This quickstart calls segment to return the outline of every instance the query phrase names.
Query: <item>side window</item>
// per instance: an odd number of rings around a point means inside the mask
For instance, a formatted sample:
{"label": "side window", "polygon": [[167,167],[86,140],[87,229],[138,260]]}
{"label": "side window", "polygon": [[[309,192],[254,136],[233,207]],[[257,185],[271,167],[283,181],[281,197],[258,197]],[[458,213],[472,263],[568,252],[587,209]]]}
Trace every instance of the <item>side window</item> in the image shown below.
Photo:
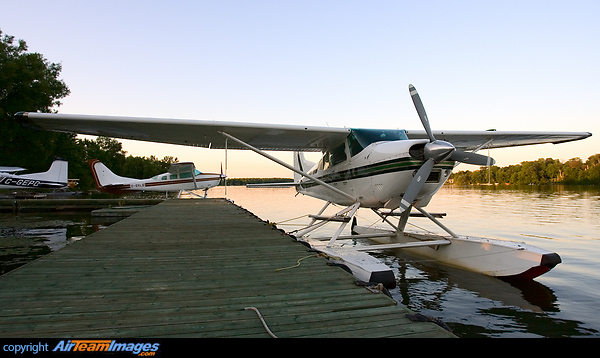
{"label": "side window", "polygon": [[170,177],[171,180],[176,179],[177,179],[177,175],[175,175],[171,174]]}
{"label": "side window", "polygon": [[345,143],[342,143],[342,144],[334,148],[331,152],[331,158],[330,160],[332,165],[335,165],[340,163],[346,160],[347,158],[345,148]]}
{"label": "side window", "polygon": [[323,155],[323,156],[319,163],[319,169],[321,170],[325,170],[329,168],[330,164],[330,154],[329,152],[325,152]]}
{"label": "side window", "polygon": [[357,139],[354,133],[355,132],[351,132],[347,139],[349,150],[352,157],[356,155],[361,152],[364,148]]}

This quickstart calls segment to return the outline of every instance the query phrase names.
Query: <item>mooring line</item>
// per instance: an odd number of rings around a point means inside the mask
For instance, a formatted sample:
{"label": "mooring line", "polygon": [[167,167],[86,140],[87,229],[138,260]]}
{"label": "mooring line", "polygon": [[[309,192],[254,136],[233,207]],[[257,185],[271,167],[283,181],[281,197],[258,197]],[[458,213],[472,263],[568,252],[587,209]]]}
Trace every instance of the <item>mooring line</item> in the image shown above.
{"label": "mooring line", "polygon": [[301,259],[297,260],[297,264],[293,266],[281,268],[278,268],[274,270],[275,272],[288,269],[299,267],[302,260],[312,257],[317,257],[321,254],[314,254],[312,255],[307,256],[300,258]]}
{"label": "mooring line", "polygon": [[253,307],[245,307],[244,310],[251,310],[255,311],[261,321],[263,325],[263,326],[269,335],[273,338],[278,338],[277,336],[273,334],[267,325],[265,321],[257,308]]}

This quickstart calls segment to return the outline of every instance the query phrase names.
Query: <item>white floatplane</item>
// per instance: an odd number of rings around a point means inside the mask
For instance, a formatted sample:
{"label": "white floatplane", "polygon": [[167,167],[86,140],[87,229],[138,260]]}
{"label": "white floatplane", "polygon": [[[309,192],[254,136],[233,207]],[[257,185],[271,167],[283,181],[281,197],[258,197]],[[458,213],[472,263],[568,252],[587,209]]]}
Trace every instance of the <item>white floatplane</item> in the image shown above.
{"label": "white floatplane", "polygon": [[[518,243],[456,235],[423,209],[447,180],[456,164],[465,163],[482,166],[494,164],[493,158],[474,153],[478,150],[547,143],[561,143],[583,139],[592,135],[586,132],[432,131],[417,90],[410,84],[409,91],[425,130],[415,131],[383,129],[361,129],[260,124],[210,121],[35,113],[16,113],[17,119],[42,129],[222,149],[249,149],[293,171],[297,192],[324,200],[326,204],[307,227],[291,234],[349,270],[360,280],[381,283],[389,287],[396,286],[392,270],[365,251],[389,249],[401,249],[411,250],[446,263],[492,276],[532,278],[549,270],[561,261],[556,253]],[[337,242],[359,208],[371,209],[390,225],[391,230],[369,229],[353,225],[353,239],[385,240],[383,244],[348,247]],[[433,221],[449,234],[442,237],[404,231],[412,207]],[[331,221],[340,225],[333,235],[323,240],[310,238],[311,232]],[[294,151],[294,165],[289,164],[270,155],[267,151]],[[302,152],[320,152],[324,154],[318,163],[310,163],[303,158]],[[325,209],[331,204],[342,206],[342,210],[333,215],[324,215]],[[391,222],[392,217],[399,217],[398,224]]]}
{"label": "white floatplane", "polygon": [[44,172],[25,174],[15,174],[15,173],[26,170],[25,168],[15,167],[0,167],[0,189],[25,189],[29,190],[36,189],[62,189],[68,187],[68,163],[65,159],[56,158],[51,165],[48,171]]}
{"label": "white floatplane", "polygon": [[167,172],[145,179],[138,179],[119,176],[111,171],[108,167],[96,159],[87,161],[91,170],[98,190],[105,192],[116,193],[123,193],[141,191],[179,192],[178,197],[183,191],[198,197],[192,190],[204,190],[204,197],[206,197],[208,189],[219,185],[221,180],[225,179],[225,174],[207,173],[203,173],[196,169],[194,163],[190,162],[181,162],[172,164]]}

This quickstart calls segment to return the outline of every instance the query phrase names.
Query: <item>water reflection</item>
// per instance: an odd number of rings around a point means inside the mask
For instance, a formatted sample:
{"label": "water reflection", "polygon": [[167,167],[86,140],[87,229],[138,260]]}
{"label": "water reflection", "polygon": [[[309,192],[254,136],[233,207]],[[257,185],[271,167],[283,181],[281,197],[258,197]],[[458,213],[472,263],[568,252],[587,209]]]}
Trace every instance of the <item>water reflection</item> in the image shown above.
{"label": "water reflection", "polygon": [[8,272],[31,261],[60,249],[70,243],[78,240],[102,228],[104,225],[92,225],[90,213],[77,214],[69,213],[58,214],[54,213],[21,214],[17,215],[11,214],[0,214],[0,275]]}
{"label": "water reflection", "polygon": [[597,330],[586,328],[584,323],[574,320],[555,318],[554,313],[560,313],[558,297],[552,289],[545,285],[535,281],[524,281],[507,282],[495,278],[438,265],[430,262],[424,263],[402,253],[380,256],[389,266],[395,269],[397,280],[397,287],[390,291],[392,297],[402,304],[420,313],[441,319],[460,337],[559,337],[594,336],[598,334]]}

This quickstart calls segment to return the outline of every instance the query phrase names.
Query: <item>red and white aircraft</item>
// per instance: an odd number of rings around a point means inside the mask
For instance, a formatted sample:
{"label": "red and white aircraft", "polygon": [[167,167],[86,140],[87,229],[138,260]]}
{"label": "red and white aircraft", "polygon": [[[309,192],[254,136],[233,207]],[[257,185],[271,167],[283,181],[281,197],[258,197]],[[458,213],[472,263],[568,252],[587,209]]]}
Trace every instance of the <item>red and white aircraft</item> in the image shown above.
{"label": "red and white aircraft", "polygon": [[225,175],[212,173],[203,173],[197,170],[193,162],[183,162],[171,164],[168,172],[145,179],[139,179],[124,177],[117,175],[97,159],[88,161],[98,190],[113,193],[122,193],[140,191],[179,192],[185,191],[194,195],[191,190],[204,190],[206,198],[207,190],[220,184],[221,180],[225,179]]}

